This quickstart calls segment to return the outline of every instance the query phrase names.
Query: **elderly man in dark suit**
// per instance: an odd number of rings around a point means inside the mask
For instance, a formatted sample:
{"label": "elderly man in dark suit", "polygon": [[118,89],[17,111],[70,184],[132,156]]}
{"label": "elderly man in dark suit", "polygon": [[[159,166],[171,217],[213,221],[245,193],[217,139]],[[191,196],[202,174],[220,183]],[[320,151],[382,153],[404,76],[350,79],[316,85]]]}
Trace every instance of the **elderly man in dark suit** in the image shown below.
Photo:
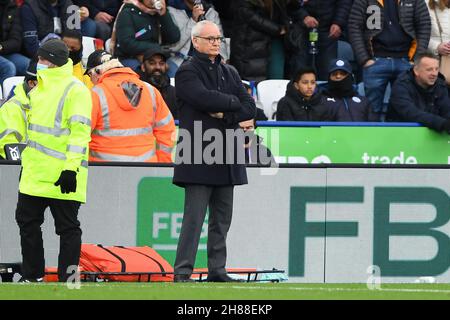
{"label": "elderly man in dark suit", "polygon": [[[231,223],[234,185],[247,184],[245,160],[235,156],[244,153],[244,140],[235,139],[238,134],[230,141],[229,137],[243,130],[239,128],[239,122],[254,118],[256,113],[256,107],[253,100],[244,87],[236,70],[232,67],[223,63],[219,51],[223,39],[217,25],[206,20],[196,24],[191,33],[194,50],[192,58],[181,65],[175,77],[179,110],[179,139],[177,147],[173,183],[185,188],[185,208],[174,268],[175,272],[174,282],[189,282],[193,270],[200,236],[207,209],[209,206],[209,218],[207,252],[208,258],[208,282],[225,282],[234,281],[226,274],[226,237]],[[216,146],[215,151],[211,152],[211,143]]]}

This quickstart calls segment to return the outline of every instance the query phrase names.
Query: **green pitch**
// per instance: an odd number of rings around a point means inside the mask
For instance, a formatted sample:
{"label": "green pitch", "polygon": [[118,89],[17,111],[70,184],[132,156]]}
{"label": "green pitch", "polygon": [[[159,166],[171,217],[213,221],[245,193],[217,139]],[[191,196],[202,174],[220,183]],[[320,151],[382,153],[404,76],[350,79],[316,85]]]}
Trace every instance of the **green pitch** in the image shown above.
{"label": "green pitch", "polygon": [[450,300],[450,284],[381,284],[381,290],[369,290],[366,284],[310,284],[288,283],[246,283],[230,284],[195,283],[189,284],[175,283],[81,283],[80,289],[69,289],[66,284],[57,284],[53,283],[39,284],[0,283],[0,300],[5,299],[62,299],[66,300],[75,299],[116,299],[187,300],[265,300],[318,299],[324,300],[331,299],[360,299],[364,300],[381,299],[441,299]]}

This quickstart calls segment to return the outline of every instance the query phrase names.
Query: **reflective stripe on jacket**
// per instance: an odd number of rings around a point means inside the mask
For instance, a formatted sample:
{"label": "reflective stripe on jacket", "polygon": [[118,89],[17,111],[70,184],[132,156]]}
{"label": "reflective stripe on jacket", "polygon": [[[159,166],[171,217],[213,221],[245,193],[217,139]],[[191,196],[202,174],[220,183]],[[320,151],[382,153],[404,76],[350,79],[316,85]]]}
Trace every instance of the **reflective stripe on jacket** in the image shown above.
{"label": "reflective stripe on jacket", "polygon": [[[159,91],[149,84],[140,80],[137,74],[128,68],[114,68],[104,73],[97,84],[92,90],[93,107],[92,112],[92,139],[90,145],[90,161],[151,162],[172,162],[171,154],[173,149],[175,137],[175,126],[173,118]],[[131,88],[128,93],[126,88]]]}
{"label": "reflective stripe on jacket", "polygon": [[[19,187],[20,192],[28,195],[83,202],[86,201],[88,144],[90,140],[90,133],[92,102],[89,90],[78,80],[72,76],[72,63],[70,59],[67,63],[61,67],[38,70],[38,86],[29,93],[31,109],[28,119],[28,143],[22,154],[22,175]],[[59,186],[53,186],[63,170],[77,171],[77,188],[75,193],[62,194]]]}
{"label": "reflective stripe on jacket", "polygon": [[5,144],[26,142],[27,138],[27,130],[26,125],[27,117],[27,113],[29,109],[29,99],[23,87],[23,84],[18,84],[14,90],[14,96],[3,104],[0,108],[0,156],[6,159],[4,148]]}

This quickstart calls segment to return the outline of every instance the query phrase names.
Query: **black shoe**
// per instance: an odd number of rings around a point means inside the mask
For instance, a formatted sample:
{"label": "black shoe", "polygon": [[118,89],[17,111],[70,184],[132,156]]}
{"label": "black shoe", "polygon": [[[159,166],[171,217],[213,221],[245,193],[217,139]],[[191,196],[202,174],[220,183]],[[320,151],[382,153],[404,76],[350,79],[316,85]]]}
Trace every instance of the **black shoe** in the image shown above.
{"label": "black shoe", "polygon": [[25,278],[23,277],[17,282],[22,283],[39,283],[43,282],[43,278]]}
{"label": "black shoe", "polygon": [[227,275],[229,274],[218,274],[216,275],[208,275],[207,279],[205,280],[208,282],[242,282],[241,280],[235,279],[232,278]]}
{"label": "black shoe", "polygon": [[174,278],[173,282],[178,282],[191,283],[196,281],[192,279],[191,280],[190,275],[184,274],[178,274],[174,276]]}

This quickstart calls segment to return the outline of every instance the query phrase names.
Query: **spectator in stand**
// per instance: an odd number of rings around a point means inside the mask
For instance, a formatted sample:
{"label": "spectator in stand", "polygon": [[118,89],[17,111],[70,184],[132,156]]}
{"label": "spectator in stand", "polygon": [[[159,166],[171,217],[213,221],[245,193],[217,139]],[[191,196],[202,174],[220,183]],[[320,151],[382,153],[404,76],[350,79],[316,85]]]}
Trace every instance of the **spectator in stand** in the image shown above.
{"label": "spectator in stand", "polygon": [[[427,4],[430,11],[431,21],[432,27],[431,32],[431,36],[428,48],[430,52],[440,56],[450,56],[450,0],[428,0]],[[450,79],[447,79],[447,84],[450,84]],[[450,93],[450,86],[449,91]]]}
{"label": "spectator in stand", "polygon": [[76,30],[67,29],[63,34],[62,37],[63,42],[65,43],[69,50],[69,57],[73,63],[73,75],[85,84],[89,89],[93,87],[93,85],[89,77],[90,76],[85,75],[85,70],[81,62],[83,49],[82,44],[82,36],[80,32]]}
{"label": "spectator in stand", "polygon": [[431,21],[431,34],[428,49],[431,52],[436,55],[450,55],[450,0],[428,0],[427,5],[430,13]]}
{"label": "spectator in stand", "polygon": [[88,8],[82,4],[80,0],[73,0],[73,4],[78,6],[79,7],[78,12],[80,17],[81,27],[81,32],[83,36],[94,37],[95,37],[96,33],[96,27],[95,23],[92,19],[88,18],[90,13]]}
{"label": "spectator in stand", "polygon": [[277,107],[276,120],[283,121],[334,121],[334,111],[326,102],[326,98],[317,86],[315,69],[311,67],[306,67],[299,70],[293,80],[290,81],[287,86],[286,94],[278,103]]}
{"label": "spectator in stand", "polygon": [[376,121],[376,119],[372,113],[369,101],[366,97],[359,95],[355,89],[354,78],[352,72],[352,67],[348,61],[340,59],[336,59],[331,62],[329,68],[329,76],[327,86],[323,93],[326,97],[326,102],[335,113],[334,121],[340,121],[351,122],[355,121],[359,122],[370,121]]}
{"label": "spectator in stand", "polygon": [[282,43],[282,36],[287,33],[288,18],[286,8],[286,1],[282,0],[243,0],[234,2],[233,11],[234,21],[231,42],[231,64],[236,67],[242,79],[248,80],[259,81],[267,79],[284,79],[284,51]]}
{"label": "spectator in stand", "polygon": [[117,59],[113,59],[109,53],[103,50],[97,50],[89,56],[87,64],[87,72],[95,86],[92,90],[92,138],[89,145],[90,161],[154,162],[172,162],[171,155],[175,137],[175,126],[173,118],[159,91],[149,84],[140,80],[138,75],[129,68],[124,67]]}
{"label": "spectator in stand", "polygon": [[[174,77],[177,69],[181,64],[190,55],[192,50],[191,39],[191,31],[193,26],[199,21],[199,16],[218,25],[222,33],[221,22],[217,12],[212,5],[205,1],[202,1],[202,5],[194,5],[194,0],[170,0],[168,10],[174,22],[180,30],[180,40],[175,44],[169,47],[170,51],[175,55],[168,60],[169,68],[169,77]],[[225,42],[222,42],[220,53],[224,61],[229,60],[229,54]]]}
{"label": "spectator in stand", "polygon": [[115,46],[114,53],[121,61],[123,65],[129,67],[136,72],[139,69],[143,59],[143,55],[146,50],[153,48],[157,48],[161,45],[169,45],[178,42],[180,38],[180,33],[178,28],[174,23],[166,8],[165,0],[161,0],[162,7],[159,10],[155,8],[153,0],[141,0],[134,4],[130,3],[126,3],[121,9],[118,15],[115,30]]}
{"label": "spectator in stand", "polygon": [[261,121],[267,121],[268,119],[264,112],[262,103],[261,102],[257,100],[256,91],[254,93],[252,87],[248,84],[244,82],[243,83],[243,84],[247,91],[252,97],[255,101],[256,109],[256,115],[254,120],[256,121],[260,120]]}
{"label": "spectator in stand", "polygon": [[6,78],[18,75],[20,76],[24,76],[30,61],[29,59],[21,54],[22,42],[22,28],[20,20],[20,12],[14,0],[1,0],[0,3],[0,86]]}
{"label": "spectator in stand", "polygon": [[227,1],[219,0],[211,0],[211,2],[218,13],[220,17],[221,25],[222,23],[223,33],[224,37],[229,38],[231,38],[232,27],[233,21],[233,15],[232,11],[233,3],[234,0]]}
{"label": "spectator in stand", "polygon": [[[81,7],[87,9],[87,16],[82,23],[82,27],[83,35],[99,38],[105,41],[111,36],[112,28],[122,2],[121,0],[74,0],[74,3]],[[90,33],[88,35],[84,32]]]}
{"label": "spectator in stand", "polygon": [[400,75],[394,84],[389,105],[389,109],[388,120],[394,121],[418,122],[425,126],[440,132],[443,131],[450,134],[450,101],[444,77],[439,72],[439,58],[429,53],[425,53],[416,56],[414,68]]}
{"label": "spectator in stand", "polygon": [[152,85],[158,89],[171,112],[174,119],[178,119],[178,111],[176,97],[175,87],[170,84],[170,79],[167,73],[168,69],[167,59],[169,54],[157,48],[154,49],[148,49],[144,55],[144,61],[141,66],[142,73],[141,79]]}
{"label": "spectator in stand", "polygon": [[[295,51],[291,53],[290,62],[290,69],[293,73],[301,67],[312,66],[317,70],[318,80],[328,80],[328,66],[330,61],[337,58],[337,42],[346,26],[351,4],[351,0],[307,0],[302,2],[300,9],[291,13],[291,17],[294,23],[303,25],[302,45]],[[317,29],[317,41],[314,42],[317,50],[315,54],[311,51],[312,49],[310,42],[310,33],[313,29]]]}
{"label": "spectator in stand", "polygon": [[75,13],[72,9],[73,4],[71,0],[26,0],[21,8],[21,18],[25,50],[28,56],[33,57],[37,52],[40,45],[50,38],[60,38],[61,34],[67,29],[72,29],[80,31],[80,26],[75,24],[76,20],[71,15]]}
{"label": "spectator in stand", "polygon": [[[348,26],[349,36],[357,61],[363,68],[363,79],[366,96],[369,100],[374,112],[378,115],[379,121],[384,121],[387,111],[383,101],[388,83],[392,84],[401,73],[410,69],[412,60],[416,54],[421,54],[427,50],[431,29],[430,15],[424,0],[410,0],[405,3],[394,0],[379,1],[375,0],[360,0],[353,3]],[[377,18],[376,13],[369,14],[366,12],[372,12],[370,6],[378,8],[381,16]]]}

